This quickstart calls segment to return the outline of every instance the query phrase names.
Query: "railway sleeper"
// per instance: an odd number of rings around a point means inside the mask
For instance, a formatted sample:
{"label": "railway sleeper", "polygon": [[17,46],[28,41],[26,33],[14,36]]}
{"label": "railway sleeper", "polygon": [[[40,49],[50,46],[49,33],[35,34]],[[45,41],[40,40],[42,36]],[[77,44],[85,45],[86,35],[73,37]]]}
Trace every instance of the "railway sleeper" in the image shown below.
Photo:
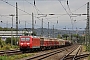
{"label": "railway sleeper", "polygon": [[90,54],[82,54],[84,55],[80,55],[76,56],[75,60],[78,60],[82,58],[88,57]]}

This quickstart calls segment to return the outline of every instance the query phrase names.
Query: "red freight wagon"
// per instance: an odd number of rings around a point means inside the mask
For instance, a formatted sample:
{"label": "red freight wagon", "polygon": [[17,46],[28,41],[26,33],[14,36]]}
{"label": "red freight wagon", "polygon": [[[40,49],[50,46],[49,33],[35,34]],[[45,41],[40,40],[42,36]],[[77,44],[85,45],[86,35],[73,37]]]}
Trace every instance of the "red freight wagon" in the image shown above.
{"label": "red freight wagon", "polygon": [[42,49],[48,49],[50,46],[51,40],[50,40],[47,38],[40,38],[41,43],[40,41],[41,46],[40,44],[41,48]]}

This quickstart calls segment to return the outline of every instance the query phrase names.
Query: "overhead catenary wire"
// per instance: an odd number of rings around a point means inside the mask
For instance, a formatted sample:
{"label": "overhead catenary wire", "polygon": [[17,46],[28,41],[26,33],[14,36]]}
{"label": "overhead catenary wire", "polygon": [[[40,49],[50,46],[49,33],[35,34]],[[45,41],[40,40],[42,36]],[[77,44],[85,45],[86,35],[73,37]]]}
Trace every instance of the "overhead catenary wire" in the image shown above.
{"label": "overhead catenary wire", "polygon": [[24,11],[25,11],[25,10],[24,9]]}
{"label": "overhead catenary wire", "polygon": [[[17,7],[13,5],[6,1],[2,0],[0,0],[11,6],[15,8]],[[26,11],[19,8],[16,8],[23,12],[29,15],[32,15],[30,13],[26,12]]]}
{"label": "overhead catenary wire", "polygon": [[[10,4],[9,2],[2,0],[0,1],[2,1],[14,7],[16,6]],[[19,8],[18,9],[28,14],[28,15],[32,15],[30,13],[26,12],[26,11]],[[85,5],[87,4],[84,4],[84,5],[73,11],[73,12],[76,11]],[[31,3],[26,0],[24,1],[26,1],[32,5],[34,7],[32,4],[33,3]],[[60,14],[54,14],[56,15],[60,15]],[[40,12],[39,9],[38,11]],[[64,14],[61,14],[61,16],[62,15]],[[64,15],[66,15],[65,13]],[[38,1],[39,0],[37,0],[37,1]],[[58,1],[59,1],[60,0],[58,0]],[[37,8],[37,7],[36,6],[36,8]]]}
{"label": "overhead catenary wire", "polygon": [[[35,0],[34,1],[34,6],[33,5],[33,4],[26,0],[23,1],[25,1],[31,5],[35,8],[35,9],[41,13],[38,8],[37,8],[35,4]],[[38,18],[36,16],[33,17]],[[46,25],[48,24],[44,22]],[[37,11],[37,16],[38,14],[38,13]],[[39,17],[38,19],[40,20]],[[36,15],[36,14],[35,13],[35,15]]]}
{"label": "overhead catenary wire", "polygon": [[[38,8],[37,7],[35,3],[35,0],[34,1],[34,5],[28,1],[26,0],[25,1],[27,2],[35,8],[37,12],[37,15],[39,15],[38,11],[39,12],[42,14]],[[44,22],[46,25],[48,24]],[[38,19],[40,20],[39,17]],[[46,19],[48,20],[47,17]],[[35,16],[34,15],[34,17],[35,17]],[[36,16],[36,18],[37,18],[37,17]],[[53,22],[52,21],[52,23],[53,23]],[[54,24],[55,24],[55,23],[54,22]]]}
{"label": "overhead catenary wire", "polygon": [[[27,2],[35,8],[37,12],[37,15],[41,15],[39,13],[41,13],[42,14],[41,11],[37,7],[35,2],[36,2],[36,0],[34,0],[34,5],[31,3],[29,1],[25,0]],[[49,14],[45,14],[45,15],[49,15]],[[56,14],[59,15],[59,14]],[[40,12],[38,13],[38,12]],[[48,19],[46,18],[48,20]],[[56,24],[54,23],[54,24]],[[62,15],[62,14],[61,14]],[[53,23],[53,22],[52,22]]]}
{"label": "overhead catenary wire", "polygon": [[[74,12],[78,10],[87,4],[86,2],[85,4],[76,9],[77,10],[71,11]],[[66,15],[64,14],[59,17]],[[68,5],[68,2],[67,3]],[[66,10],[66,9],[65,8],[65,10]],[[69,8],[69,10],[70,10],[70,9]],[[66,24],[66,26],[67,26],[67,25]]]}
{"label": "overhead catenary wire", "polygon": [[81,6],[75,10],[72,12],[74,12],[78,10],[87,4],[86,2],[85,4]]}
{"label": "overhead catenary wire", "polygon": [[38,12],[36,13],[40,12],[41,13],[37,7],[36,8],[36,4],[35,0],[34,1],[34,5],[28,1],[27,0],[23,0],[26,1],[28,3],[34,7],[32,8],[35,8]]}
{"label": "overhead catenary wire", "polygon": [[[16,9],[18,9],[23,12],[29,15],[32,15],[30,13],[26,12],[26,11],[19,8]],[[15,6],[6,1],[2,0],[0,0],[6,3],[15,8],[16,8]],[[37,18],[38,17],[34,16],[35,17]],[[40,20],[39,17],[38,19]]]}
{"label": "overhead catenary wire", "polygon": [[[20,24],[23,23],[24,25],[25,22],[25,20],[23,21],[18,20],[20,21]],[[31,23],[30,22],[26,22],[26,24],[31,25]],[[34,24],[34,26],[36,26],[40,27],[40,25]],[[23,27],[23,25],[20,25],[19,26],[19,27]],[[35,21],[35,23],[36,23],[36,22]]]}
{"label": "overhead catenary wire", "polygon": [[70,7],[69,6],[69,1],[67,0],[67,5],[69,10],[72,15],[73,13],[71,11]]}
{"label": "overhead catenary wire", "polygon": [[5,17],[11,19],[10,17],[6,17],[10,15],[1,15],[0,13],[0,17]]}
{"label": "overhead catenary wire", "polygon": [[67,11],[66,9],[62,4],[60,0],[58,0],[63,8],[66,12],[70,18],[71,19],[72,29],[73,31],[73,24],[72,19],[70,15]]}

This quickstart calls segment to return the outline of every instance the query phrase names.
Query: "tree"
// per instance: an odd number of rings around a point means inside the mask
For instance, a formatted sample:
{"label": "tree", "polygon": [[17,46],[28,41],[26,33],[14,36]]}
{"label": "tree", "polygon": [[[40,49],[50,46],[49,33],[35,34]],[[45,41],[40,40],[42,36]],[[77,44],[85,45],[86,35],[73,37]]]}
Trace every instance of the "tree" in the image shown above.
{"label": "tree", "polygon": [[79,36],[79,40],[76,42],[81,43],[85,43],[85,36]]}
{"label": "tree", "polygon": [[5,42],[1,40],[1,36],[0,39],[0,43],[1,49],[5,44]]}
{"label": "tree", "polygon": [[7,43],[5,44],[10,44],[11,42],[11,38],[7,38],[5,42]]}
{"label": "tree", "polygon": [[36,32],[34,32],[30,35],[36,36],[37,35]]}
{"label": "tree", "polygon": [[0,45],[2,45],[1,38],[0,36]]}
{"label": "tree", "polygon": [[25,32],[24,31],[24,36],[28,36],[30,34]]}
{"label": "tree", "polygon": [[61,37],[59,33],[57,37],[58,38],[60,39]]}
{"label": "tree", "polygon": [[65,34],[61,36],[64,38],[66,38],[67,41],[67,37],[69,37],[69,35]]}
{"label": "tree", "polygon": [[71,36],[78,38],[79,36],[79,34],[74,34]]}

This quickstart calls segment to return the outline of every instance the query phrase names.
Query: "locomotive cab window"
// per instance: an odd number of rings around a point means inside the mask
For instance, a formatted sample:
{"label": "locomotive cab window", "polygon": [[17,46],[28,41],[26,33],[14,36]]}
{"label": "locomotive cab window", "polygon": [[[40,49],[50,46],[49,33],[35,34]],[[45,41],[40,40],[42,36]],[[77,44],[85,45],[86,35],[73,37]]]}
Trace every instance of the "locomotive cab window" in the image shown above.
{"label": "locomotive cab window", "polygon": [[21,41],[25,41],[25,38],[21,38]]}
{"label": "locomotive cab window", "polygon": [[30,41],[30,38],[21,38],[21,41]]}
{"label": "locomotive cab window", "polygon": [[26,38],[26,41],[29,41],[30,39],[31,38]]}

